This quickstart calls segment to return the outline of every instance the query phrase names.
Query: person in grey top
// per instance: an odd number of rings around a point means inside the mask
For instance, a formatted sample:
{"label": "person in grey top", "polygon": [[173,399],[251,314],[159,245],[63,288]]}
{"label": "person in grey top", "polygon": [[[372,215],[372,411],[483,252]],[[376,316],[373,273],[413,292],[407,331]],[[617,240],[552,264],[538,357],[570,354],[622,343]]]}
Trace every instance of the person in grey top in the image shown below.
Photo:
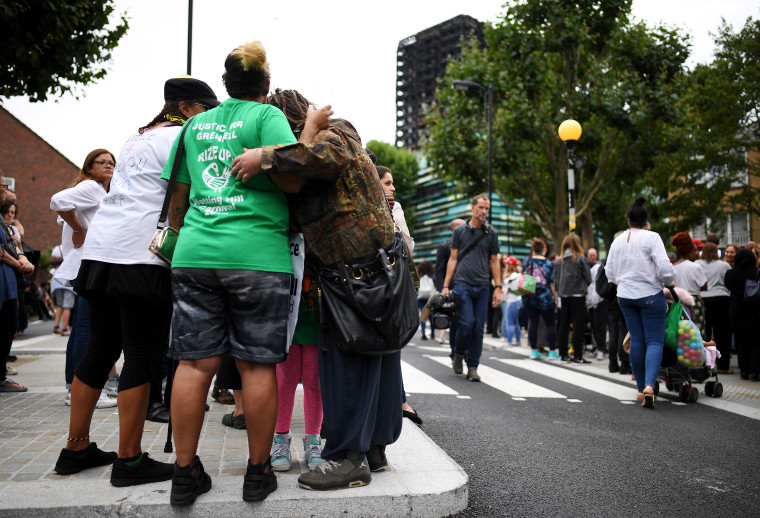
{"label": "person in grey top", "polygon": [[492,278],[496,286],[491,303],[495,306],[500,303],[501,295],[500,267],[498,262],[499,246],[497,232],[485,222],[490,208],[490,203],[485,194],[479,194],[472,199],[472,216],[469,222],[456,228],[451,243],[451,252],[441,294],[444,298],[449,295],[449,288],[453,282],[456,286],[455,293],[459,300],[457,308],[457,331],[452,344],[454,349],[453,368],[456,374],[463,373],[463,360],[466,353],[468,370],[466,378],[471,381],[480,381],[477,369],[482,351],[484,325],[487,314],[489,299],[489,286]]}
{"label": "person in grey top", "polygon": [[582,249],[579,237],[575,233],[565,237],[562,243],[560,255],[555,264],[555,280],[558,294],[561,299],[559,330],[559,351],[562,360],[569,361],[568,348],[568,341],[571,321],[573,325],[573,342],[574,356],[572,360],[575,363],[591,363],[583,358],[585,321],[586,317],[586,309],[585,305],[587,289],[591,282],[590,267]]}

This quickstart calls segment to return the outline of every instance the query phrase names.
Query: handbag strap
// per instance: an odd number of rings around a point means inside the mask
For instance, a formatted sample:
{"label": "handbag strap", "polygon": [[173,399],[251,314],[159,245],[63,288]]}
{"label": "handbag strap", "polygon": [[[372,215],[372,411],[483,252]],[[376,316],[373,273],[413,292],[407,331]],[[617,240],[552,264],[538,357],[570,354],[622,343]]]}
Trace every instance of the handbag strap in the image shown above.
{"label": "handbag strap", "polygon": [[458,263],[471,251],[476,247],[479,243],[490,231],[493,227],[489,229],[490,225],[486,224],[483,228],[483,232],[470,246],[465,248],[462,252],[457,255],[457,261]]}
{"label": "handbag strap", "polygon": [[167,187],[165,197],[159,218],[157,226],[158,229],[164,229],[167,225],[168,212],[177,174],[184,152],[184,135],[190,124],[189,124],[193,117],[192,117],[186,121],[179,136],[178,146],[175,154],[169,181]]}

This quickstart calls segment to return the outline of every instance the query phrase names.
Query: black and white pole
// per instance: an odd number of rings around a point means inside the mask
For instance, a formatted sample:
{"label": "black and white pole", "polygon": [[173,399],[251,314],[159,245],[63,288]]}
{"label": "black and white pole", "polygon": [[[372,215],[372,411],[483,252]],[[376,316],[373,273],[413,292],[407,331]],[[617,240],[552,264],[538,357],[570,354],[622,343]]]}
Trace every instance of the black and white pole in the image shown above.
{"label": "black and white pole", "polygon": [[574,148],[577,141],[580,137],[582,133],[581,125],[575,120],[570,119],[565,121],[559,126],[558,133],[561,140],[566,143],[567,153],[568,177],[568,201],[569,223],[569,230],[572,234],[576,227],[575,200],[575,161]]}

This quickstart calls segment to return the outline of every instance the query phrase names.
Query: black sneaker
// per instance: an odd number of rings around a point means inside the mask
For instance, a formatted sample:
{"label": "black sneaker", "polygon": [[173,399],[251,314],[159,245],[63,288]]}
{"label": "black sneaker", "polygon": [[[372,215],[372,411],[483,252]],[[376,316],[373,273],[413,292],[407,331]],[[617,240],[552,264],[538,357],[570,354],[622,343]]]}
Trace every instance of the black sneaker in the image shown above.
{"label": "black sneaker", "polygon": [[155,401],[150,403],[146,415],[146,420],[163,423],[168,423],[170,416],[170,412],[168,408],[160,401]]}
{"label": "black sneaker", "polygon": [[148,452],[143,452],[139,458],[131,467],[124,459],[118,458],[114,460],[110,481],[113,486],[122,487],[165,481],[171,479],[174,471],[174,465],[170,463],[163,463],[150,458]]}
{"label": "black sneaker", "polygon": [[618,372],[622,375],[631,374],[633,373],[630,364],[621,364]]}
{"label": "black sneaker", "polygon": [[320,490],[341,489],[359,487],[369,484],[371,480],[370,468],[363,453],[349,451],[344,458],[338,461],[325,460],[312,471],[302,474],[298,480],[299,486],[305,489],[314,490]]}
{"label": "black sneaker", "polygon": [[68,475],[77,473],[85,469],[112,464],[117,457],[117,452],[108,452],[98,449],[95,442],[91,442],[85,450],[77,451],[62,449],[54,469],[55,472],[62,475]]}
{"label": "black sneaker", "polygon": [[572,363],[579,364],[589,364],[592,362],[583,358],[573,358],[572,361]]}
{"label": "black sneaker", "polygon": [[[243,500],[249,502],[255,502],[262,501],[271,493],[277,489],[277,479],[271,465],[271,458],[264,463],[253,465],[249,461],[247,467],[247,471],[244,477],[243,494]],[[264,471],[268,466],[268,472]]]}
{"label": "black sneaker", "polygon": [[211,478],[206,472],[198,456],[196,456],[193,462],[189,466],[181,467],[175,462],[173,470],[172,485],[170,496],[170,501],[171,505],[188,505],[193,504],[198,496],[209,491],[212,486]]}
{"label": "black sneaker", "polygon": [[463,372],[463,364],[464,356],[457,354],[455,354],[453,358],[452,363],[453,370],[455,374],[462,374]]}
{"label": "black sneaker", "polygon": [[367,452],[366,456],[370,471],[375,472],[381,471],[388,466],[387,458],[385,454],[385,445],[372,444]]}
{"label": "black sneaker", "polygon": [[616,362],[610,362],[609,365],[608,369],[610,373],[620,372],[620,367],[618,363]]}

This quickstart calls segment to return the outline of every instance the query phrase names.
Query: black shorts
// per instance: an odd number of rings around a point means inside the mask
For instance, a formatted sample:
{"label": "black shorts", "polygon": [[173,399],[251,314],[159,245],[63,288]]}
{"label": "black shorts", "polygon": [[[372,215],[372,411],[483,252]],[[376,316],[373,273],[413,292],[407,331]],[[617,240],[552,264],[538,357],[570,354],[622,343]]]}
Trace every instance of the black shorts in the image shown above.
{"label": "black shorts", "polygon": [[288,314],[292,274],[248,270],[173,268],[172,273],[173,312],[172,331],[172,341],[169,356],[181,360],[201,359],[221,355],[229,351],[234,358],[255,363],[269,364],[282,362],[286,359]]}

